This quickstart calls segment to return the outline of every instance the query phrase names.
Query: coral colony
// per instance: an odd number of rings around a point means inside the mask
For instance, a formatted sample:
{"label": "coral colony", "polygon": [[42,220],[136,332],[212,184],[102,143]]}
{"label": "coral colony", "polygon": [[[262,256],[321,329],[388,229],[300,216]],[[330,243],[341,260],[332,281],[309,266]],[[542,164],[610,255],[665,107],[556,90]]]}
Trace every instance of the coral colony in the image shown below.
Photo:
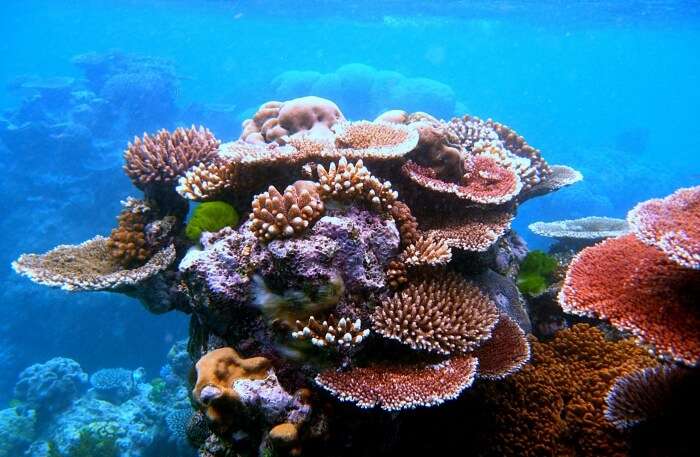
{"label": "coral colony", "polygon": [[[591,455],[615,445],[617,425],[627,423],[623,393],[607,397],[616,406],[608,423],[601,409],[588,420],[580,410],[565,415],[560,398],[571,398],[582,405],[603,404],[614,379],[660,363],[630,340],[607,342],[599,330],[582,324],[562,331],[549,343],[527,338],[531,325],[514,281],[526,249],[509,227],[520,203],[579,181],[582,175],[567,166],[550,164],[511,127],[470,116],[444,121],[422,112],[388,111],[373,121],[349,121],[331,100],[305,97],[284,102],[267,102],[244,124],[240,140],[222,144],[204,127],[144,134],[127,145],[124,170],[145,197],[127,200],[110,237],[98,236],[79,245],[62,245],[44,254],[24,254],[12,266],[38,283],[74,291],[113,291],[136,297],[152,312],[180,311],[192,315],[188,350],[197,367],[191,395],[200,409],[187,426],[181,413],[167,423],[196,435],[202,456],[233,455],[226,452],[257,449],[264,455],[298,455],[315,446],[347,446],[349,437],[333,430],[333,419],[367,408],[374,414],[437,406],[460,395],[481,377],[488,391],[499,384],[510,386],[507,393],[485,395],[499,415],[496,449],[531,456],[521,440],[547,447],[552,455],[562,455],[563,437],[596,434],[582,454]],[[565,311],[604,318],[620,329],[632,331],[651,349],[690,366],[700,361],[699,317],[689,298],[700,296],[700,258],[699,223],[700,187],[638,205],[625,221],[591,219],[536,226],[552,236],[608,240],[584,250],[573,260],[558,297]],[[108,395],[122,395],[108,387],[122,373],[108,372],[90,379]],[[188,202],[201,202],[187,225]],[[524,395],[533,389],[546,389],[550,397]],[[585,377],[600,379],[594,388],[580,382]],[[531,435],[550,427],[546,439]],[[615,384],[623,390],[633,380]]]}

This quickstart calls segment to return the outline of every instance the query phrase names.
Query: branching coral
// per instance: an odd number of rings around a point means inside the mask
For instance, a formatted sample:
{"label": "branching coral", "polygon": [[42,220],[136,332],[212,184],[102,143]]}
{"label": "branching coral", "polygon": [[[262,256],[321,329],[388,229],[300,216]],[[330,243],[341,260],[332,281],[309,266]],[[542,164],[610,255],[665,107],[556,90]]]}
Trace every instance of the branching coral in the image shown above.
{"label": "branching coral", "polygon": [[687,364],[694,365],[700,361],[700,310],[697,306],[697,298],[700,294],[700,271],[684,268],[667,258],[660,250],[646,245],[630,234],[619,238],[609,239],[593,247],[586,248],[578,254],[570,264],[559,298],[562,308],[567,312],[607,319],[618,328],[632,332],[644,341],[653,344],[657,350]]}
{"label": "branching coral", "polygon": [[267,191],[255,197],[252,204],[252,211],[249,216],[251,221],[250,229],[259,239],[267,241],[277,238],[291,237],[304,231],[323,214],[324,206],[313,182],[306,181],[298,181],[286,188],[282,195],[274,186],[270,186]]}
{"label": "branching coral", "polygon": [[216,155],[220,143],[209,130],[202,127],[197,128],[193,126],[189,129],[179,128],[172,133],[162,130],[153,136],[146,134],[141,138],[136,137],[133,142],[129,144],[124,154],[125,162],[124,170],[137,188],[144,190],[151,186],[169,186],[173,184],[191,167],[200,163],[213,159]]}
{"label": "branching coral", "polygon": [[401,241],[401,245],[405,247],[415,242],[419,238],[418,229],[418,225],[415,218],[412,214],[410,208],[404,203],[398,200],[393,203],[390,213],[396,224],[400,234]]}
{"label": "branching coral", "polygon": [[313,344],[320,347],[331,346],[347,347],[359,344],[369,335],[370,329],[362,329],[362,327],[360,319],[352,320],[344,317],[338,320],[331,314],[328,319],[321,322],[317,321],[312,315],[305,324],[298,320],[296,322],[297,331],[292,332],[292,337],[301,340],[309,340]]}
{"label": "branching coral", "polygon": [[554,339],[545,343],[532,341],[532,361],[518,372],[500,383],[487,384],[482,387],[493,422],[489,428],[488,455],[507,456],[576,456],[627,455],[624,437],[604,418],[603,403],[608,390],[616,378],[642,368],[653,366],[657,363],[645,350],[636,346],[632,340],[607,341],[601,331],[584,324],[558,332]]}
{"label": "branching coral", "polygon": [[406,265],[401,259],[394,259],[389,262],[387,266],[386,273],[386,280],[389,287],[393,289],[397,289],[401,287],[407,283],[408,279]]}
{"label": "branching coral", "polygon": [[122,202],[123,209],[118,217],[118,224],[117,228],[113,229],[107,242],[108,247],[112,256],[126,268],[142,264],[148,259],[151,253],[150,248],[147,244],[144,230],[147,224],[153,218],[152,209],[146,202],[129,197],[126,201]]}
{"label": "branching coral", "polygon": [[318,191],[323,200],[332,199],[342,201],[367,201],[374,209],[382,211],[389,211],[397,197],[397,193],[392,190],[390,181],[382,182],[371,174],[367,168],[363,166],[362,160],[358,160],[355,164],[347,162],[346,157],[341,157],[337,163],[331,163],[327,171],[322,165],[317,165],[317,170],[319,182]]}
{"label": "branching coral", "polygon": [[683,188],[662,199],[653,199],[639,204],[628,213],[628,220],[636,236],[647,245],[654,246],[661,250],[672,260],[682,266],[688,268],[700,269],[700,186],[689,188]]}
{"label": "branching coral", "polygon": [[452,255],[450,247],[442,240],[437,240],[432,237],[420,237],[414,242],[406,247],[401,256],[401,260],[408,266],[420,266],[424,265],[433,266],[444,265],[450,262]]}
{"label": "branching coral", "polygon": [[377,308],[372,317],[374,330],[385,337],[397,340],[415,349],[420,349],[442,354],[468,352],[490,337],[491,331],[498,321],[498,312],[494,304],[475,286],[452,273],[442,275],[409,283],[405,290],[396,294],[382,303],[381,307]]}
{"label": "branching coral", "polygon": [[377,406],[384,410],[391,411],[414,408],[420,406],[432,406],[457,397],[465,389],[471,385],[475,377],[478,363],[475,358],[468,356],[460,356],[435,364],[421,362],[412,364],[398,365],[386,365],[380,364],[357,368],[344,372],[334,370],[324,371],[316,377],[316,382],[342,401],[352,402],[362,408],[372,408]]}

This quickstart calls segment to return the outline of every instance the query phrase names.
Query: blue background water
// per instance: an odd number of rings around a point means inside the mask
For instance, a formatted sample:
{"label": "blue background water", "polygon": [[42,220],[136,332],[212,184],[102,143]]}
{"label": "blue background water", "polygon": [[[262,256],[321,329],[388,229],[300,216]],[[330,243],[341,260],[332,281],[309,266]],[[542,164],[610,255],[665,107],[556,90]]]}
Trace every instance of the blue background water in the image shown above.
{"label": "blue background water", "polygon": [[[350,118],[373,118],[385,109],[425,110],[442,117],[467,113],[496,119],[517,129],[553,163],[568,164],[584,172],[585,182],[522,206],[515,226],[535,248],[547,243],[526,232],[528,222],[595,215],[623,216],[634,203],[700,181],[700,134],[696,117],[700,99],[700,19],[696,2],[588,2],[573,6],[568,2],[516,2],[296,1],[116,1],[6,0],[0,3],[1,60],[0,71],[0,130],[25,125],[31,134],[21,137],[0,136],[0,164],[3,201],[0,292],[0,402],[8,400],[18,372],[27,365],[61,354],[78,360],[87,371],[113,366],[144,367],[155,376],[172,341],[187,336],[187,319],[181,315],[151,316],[131,299],[103,294],[74,295],[38,287],[12,273],[8,264],[21,253],[43,251],[61,243],[75,243],[111,231],[121,198],[138,194],[121,172],[121,150],[136,133],[180,124],[207,123],[223,141],[237,138],[240,122],[264,101],[314,93],[333,98]],[[112,70],[119,77],[108,92],[71,59],[87,52],[108,53],[112,51],[169,60],[173,65],[129,60],[137,70]],[[106,99],[100,111],[83,109],[80,100],[59,100],[39,106],[26,101],[42,93],[35,81],[60,76],[77,78],[73,85],[92,105]]]}

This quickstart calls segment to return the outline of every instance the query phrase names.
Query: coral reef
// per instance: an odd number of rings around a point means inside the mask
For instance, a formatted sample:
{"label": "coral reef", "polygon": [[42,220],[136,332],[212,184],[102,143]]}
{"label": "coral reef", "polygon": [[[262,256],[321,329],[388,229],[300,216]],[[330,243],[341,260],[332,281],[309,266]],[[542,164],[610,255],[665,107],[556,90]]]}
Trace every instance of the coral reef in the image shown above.
{"label": "coral reef", "polygon": [[598,329],[580,324],[561,331],[548,343],[532,341],[532,361],[517,373],[499,383],[484,384],[481,389],[487,399],[485,408],[490,416],[485,455],[539,456],[544,455],[575,456],[626,455],[628,445],[621,433],[606,420],[602,406],[608,390],[616,378],[656,364],[654,358],[630,340],[607,341]]}
{"label": "coral reef", "polygon": [[[127,175],[145,194],[144,201],[129,199],[110,240],[99,236],[78,246],[60,246],[43,255],[24,254],[13,265],[16,271],[39,283],[75,290],[109,290],[139,298],[153,313],[176,309],[191,315],[189,342],[177,345],[157,378],[145,383],[141,371],[128,382],[123,371],[104,370],[94,374],[89,397],[80,398],[54,422],[65,431],[56,445],[62,453],[79,444],[87,421],[115,428],[114,441],[121,450],[138,442],[143,450],[163,435],[174,448],[189,440],[199,447],[200,456],[267,454],[334,454],[329,449],[352,449],[352,437],[340,429],[365,413],[381,432],[398,429],[402,416],[377,413],[436,406],[460,396],[481,375],[485,381],[501,381],[522,370],[530,357],[530,322],[514,280],[527,247],[509,228],[519,203],[577,181],[581,176],[567,167],[546,164],[540,153],[512,130],[500,124],[468,116],[443,122],[424,112],[389,111],[373,121],[348,121],[336,103],[317,96],[265,103],[245,123],[240,139],[221,145],[206,128],[162,131],[133,140],[125,154]],[[183,386],[196,359],[192,396],[199,413],[191,414]],[[186,200],[203,201],[185,228]],[[231,206],[241,210],[244,223],[236,228]],[[148,410],[137,419],[139,407]]]}
{"label": "coral reef", "polygon": [[35,364],[28,367],[21,372],[14,389],[15,397],[32,409],[37,410],[40,415],[50,415],[62,410],[69,406],[81,393],[87,387],[88,377],[83,371],[78,363],[69,358],[56,357],[42,364]]}

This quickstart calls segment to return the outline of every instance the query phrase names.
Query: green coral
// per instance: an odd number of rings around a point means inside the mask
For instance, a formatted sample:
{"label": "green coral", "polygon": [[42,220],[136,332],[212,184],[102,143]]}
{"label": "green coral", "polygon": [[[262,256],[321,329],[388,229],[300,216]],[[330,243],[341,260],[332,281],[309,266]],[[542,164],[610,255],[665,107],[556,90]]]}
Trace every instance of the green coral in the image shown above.
{"label": "green coral", "polygon": [[535,250],[528,253],[521,264],[517,282],[518,287],[522,293],[530,295],[538,295],[545,291],[552,281],[552,276],[558,265],[556,259],[539,250]]}
{"label": "green coral", "polygon": [[185,232],[186,236],[193,242],[198,242],[200,237],[203,232],[215,232],[227,226],[235,226],[239,220],[239,216],[235,209],[227,203],[220,201],[214,201],[212,202],[206,202],[199,205],[195,208],[187,224]]}
{"label": "green coral", "polygon": [[93,423],[81,430],[77,443],[72,446],[68,452],[67,457],[92,457],[96,456],[105,457],[120,457],[120,450],[116,442],[117,436],[113,423]]}

